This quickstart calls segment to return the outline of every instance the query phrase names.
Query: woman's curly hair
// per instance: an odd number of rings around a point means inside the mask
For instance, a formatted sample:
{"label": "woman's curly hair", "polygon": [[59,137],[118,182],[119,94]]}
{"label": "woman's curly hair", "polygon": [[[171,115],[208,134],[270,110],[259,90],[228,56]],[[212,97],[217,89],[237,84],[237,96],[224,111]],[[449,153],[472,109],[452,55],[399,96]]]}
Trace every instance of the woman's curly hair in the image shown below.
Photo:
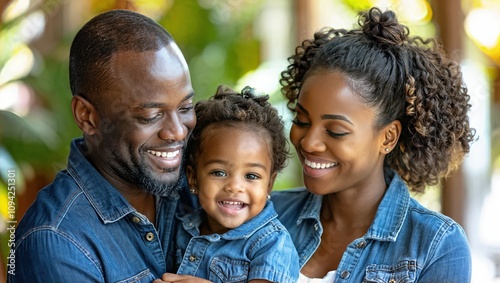
{"label": "woman's curly hair", "polygon": [[197,119],[197,124],[192,133],[188,145],[188,158],[187,163],[195,168],[198,155],[203,149],[203,140],[206,135],[206,130],[216,127],[236,127],[250,131],[254,131],[256,135],[262,136],[268,141],[271,152],[272,168],[272,172],[279,172],[285,167],[289,156],[289,145],[284,130],[284,126],[281,118],[276,108],[273,107],[268,100],[269,96],[256,93],[255,89],[251,88],[247,86],[239,93],[224,85],[220,85],[217,90],[216,94],[207,100],[200,101],[196,104],[195,108]]}
{"label": "woman's curly hair", "polygon": [[360,13],[358,23],[360,28],[350,30],[326,28],[314,34],[314,38],[306,40],[295,49],[295,54],[288,58],[290,64],[281,74],[282,92],[288,100],[288,108],[293,111],[303,82],[310,74],[320,71],[336,71],[344,75],[348,84],[366,103],[378,112],[376,124],[379,130],[394,120],[400,120],[403,129],[396,148],[386,156],[385,166],[395,170],[412,190],[424,192],[426,185],[434,185],[458,166],[470,149],[470,143],[474,140],[475,130],[469,127],[469,119],[467,113],[470,108],[468,91],[463,81],[459,65],[445,57],[442,47],[434,38],[425,40],[420,37],[410,37],[408,28],[398,22],[395,13],[389,10],[383,12],[378,8],[372,8],[368,11]]}

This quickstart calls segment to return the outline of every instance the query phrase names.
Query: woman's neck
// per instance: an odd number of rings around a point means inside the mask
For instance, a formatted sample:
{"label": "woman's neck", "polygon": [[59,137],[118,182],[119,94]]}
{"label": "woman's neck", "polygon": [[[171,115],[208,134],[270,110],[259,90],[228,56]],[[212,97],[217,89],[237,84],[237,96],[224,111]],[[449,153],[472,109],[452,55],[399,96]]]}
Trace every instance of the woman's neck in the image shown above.
{"label": "woman's neck", "polygon": [[370,226],[374,218],[379,205],[387,188],[383,175],[378,180],[369,182],[370,185],[364,187],[352,188],[339,192],[326,195],[323,198],[323,202],[321,212],[321,222],[333,222],[336,226],[345,228],[368,227]]}

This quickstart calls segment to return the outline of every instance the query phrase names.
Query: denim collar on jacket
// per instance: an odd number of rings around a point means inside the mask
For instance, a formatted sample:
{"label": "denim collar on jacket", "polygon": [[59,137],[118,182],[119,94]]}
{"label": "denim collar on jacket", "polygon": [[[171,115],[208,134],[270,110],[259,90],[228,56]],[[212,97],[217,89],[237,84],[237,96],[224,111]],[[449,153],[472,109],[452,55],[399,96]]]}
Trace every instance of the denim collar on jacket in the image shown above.
{"label": "denim collar on jacket", "polygon": [[[83,154],[81,147],[84,139],[78,138],[71,141],[71,148],[68,160],[67,170],[77,183],[101,219],[106,224],[116,222],[128,214],[136,211],[116,189],[96,170]],[[172,196],[175,199],[179,197],[174,192]]]}
{"label": "denim collar on jacket", "polygon": [[[277,218],[277,214],[274,209],[272,202],[268,200],[263,210],[256,216],[237,227],[228,231],[220,236],[220,238],[228,240],[233,240],[247,238],[251,236],[254,233],[273,219]],[[186,215],[177,214],[177,218],[180,219],[183,226],[185,230],[189,232],[193,236],[200,236],[199,228],[205,218],[206,220],[206,214],[204,210],[200,208],[193,213]],[[207,237],[207,239],[215,239],[212,237]]]}
{"label": "denim collar on jacket", "polygon": [[[406,186],[400,177],[391,170],[386,170],[385,175],[385,181],[389,186],[379,206],[374,220],[364,237],[367,238],[382,241],[395,241],[405,219],[410,203],[410,195]],[[304,219],[317,219],[319,222],[322,199],[322,195],[309,194],[308,199],[298,218],[297,225]]]}

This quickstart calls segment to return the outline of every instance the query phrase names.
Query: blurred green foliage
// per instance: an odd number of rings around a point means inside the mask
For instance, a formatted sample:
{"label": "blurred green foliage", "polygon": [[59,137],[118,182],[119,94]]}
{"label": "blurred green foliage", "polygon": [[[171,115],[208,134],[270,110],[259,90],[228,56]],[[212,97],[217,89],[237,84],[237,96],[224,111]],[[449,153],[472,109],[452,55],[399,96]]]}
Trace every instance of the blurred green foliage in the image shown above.
{"label": "blurred green foliage", "polygon": [[262,1],[254,1],[243,9],[239,7],[231,6],[234,1],[213,1],[206,7],[202,7],[197,0],[185,0],[183,1],[174,1],[172,7],[158,20],[172,35],[187,59],[190,69],[193,86],[197,95],[197,99],[204,99],[214,94],[218,84],[226,84],[232,86],[246,73],[257,68],[261,62],[259,49],[260,44],[259,39],[254,36],[253,23],[256,14],[260,9]]}

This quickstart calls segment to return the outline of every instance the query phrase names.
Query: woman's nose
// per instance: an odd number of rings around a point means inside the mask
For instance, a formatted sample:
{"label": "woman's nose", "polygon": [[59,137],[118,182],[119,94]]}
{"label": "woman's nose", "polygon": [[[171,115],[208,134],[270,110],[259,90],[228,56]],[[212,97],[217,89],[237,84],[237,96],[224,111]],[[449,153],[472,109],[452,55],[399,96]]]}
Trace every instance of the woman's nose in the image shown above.
{"label": "woman's nose", "polygon": [[326,150],[326,146],[322,138],[323,138],[322,132],[325,132],[319,129],[315,128],[309,128],[305,133],[305,134],[300,141],[300,144],[301,148],[307,152],[321,152]]}

